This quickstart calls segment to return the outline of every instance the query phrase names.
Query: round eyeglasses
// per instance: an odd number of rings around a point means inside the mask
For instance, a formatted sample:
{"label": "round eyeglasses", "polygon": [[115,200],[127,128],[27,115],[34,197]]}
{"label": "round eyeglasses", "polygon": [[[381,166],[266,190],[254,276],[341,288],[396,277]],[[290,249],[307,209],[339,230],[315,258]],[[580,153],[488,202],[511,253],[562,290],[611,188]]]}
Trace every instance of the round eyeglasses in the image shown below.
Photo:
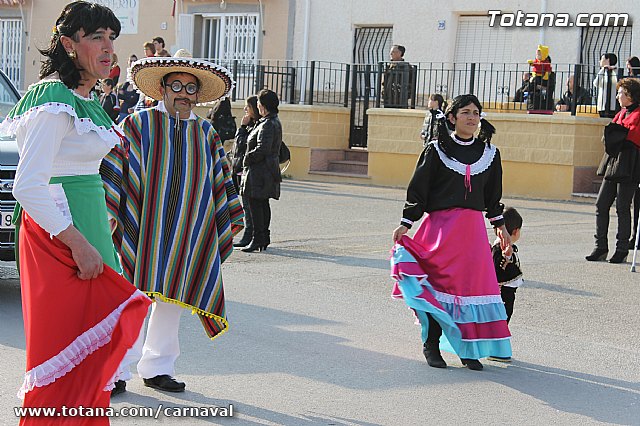
{"label": "round eyeglasses", "polygon": [[198,90],[198,86],[197,84],[192,82],[185,84],[178,80],[174,80],[170,85],[165,84],[165,87],[170,87],[171,89],[174,93],[180,93],[184,87],[187,94],[191,95],[195,94]]}

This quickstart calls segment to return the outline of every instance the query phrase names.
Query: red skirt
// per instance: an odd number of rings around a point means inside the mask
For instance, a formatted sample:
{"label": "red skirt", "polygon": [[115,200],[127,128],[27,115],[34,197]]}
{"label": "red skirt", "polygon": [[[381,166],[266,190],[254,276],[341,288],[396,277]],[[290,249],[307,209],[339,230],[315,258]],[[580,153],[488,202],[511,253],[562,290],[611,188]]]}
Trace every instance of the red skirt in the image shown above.
{"label": "red skirt", "polygon": [[[63,407],[75,409],[81,407],[95,409],[94,413],[109,407],[110,393],[116,371],[127,350],[132,347],[137,338],[151,301],[106,264],[103,273],[94,280],[82,280],[77,277],[77,269],[69,248],[57,239],[53,238],[23,211],[19,237],[20,275],[26,343],[26,374],[19,396],[24,398],[23,407],[39,407],[56,408],[58,413],[63,413]],[[40,424],[71,425],[109,425],[108,417],[64,417],[27,416],[21,418],[20,425]]]}

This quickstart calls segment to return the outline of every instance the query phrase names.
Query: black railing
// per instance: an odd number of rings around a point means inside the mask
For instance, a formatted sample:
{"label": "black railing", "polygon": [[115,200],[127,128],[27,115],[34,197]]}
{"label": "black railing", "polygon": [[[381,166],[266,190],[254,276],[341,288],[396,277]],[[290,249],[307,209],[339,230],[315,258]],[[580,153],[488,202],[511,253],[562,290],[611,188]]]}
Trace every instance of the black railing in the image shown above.
{"label": "black railing", "polygon": [[[570,75],[575,75],[572,93],[583,93],[583,103],[577,105],[570,111],[573,115],[592,112],[597,98],[597,90],[593,84],[599,68],[595,66],[575,64],[553,64],[553,72],[548,79],[540,79],[528,86],[524,85],[523,75],[531,71],[531,67],[525,63],[411,63],[409,78],[402,77],[399,84],[407,103],[401,107],[426,109],[431,94],[439,93],[446,99],[451,99],[460,94],[474,93],[487,109],[518,110],[532,109],[532,100],[519,98],[517,92],[523,85],[529,88],[526,93],[536,97],[534,109],[553,109],[566,91]],[[357,92],[353,99],[362,101],[366,96],[368,105],[384,106],[384,80],[389,78],[389,63],[370,64],[370,73],[354,72],[354,67],[365,70],[360,64],[349,64],[320,61],[289,61],[277,60],[239,61],[213,61],[229,68],[237,84],[232,95],[232,100],[244,99],[263,88],[268,88],[276,92],[283,103],[313,105],[330,105],[351,106],[353,90]]]}

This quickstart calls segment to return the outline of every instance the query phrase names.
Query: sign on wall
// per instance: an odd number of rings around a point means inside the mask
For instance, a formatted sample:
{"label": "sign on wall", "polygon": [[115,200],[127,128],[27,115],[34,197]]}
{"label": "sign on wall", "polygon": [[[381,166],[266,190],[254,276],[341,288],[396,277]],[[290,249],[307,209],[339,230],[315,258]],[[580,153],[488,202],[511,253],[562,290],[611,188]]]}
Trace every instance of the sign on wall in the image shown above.
{"label": "sign on wall", "polygon": [[120,21],[121,25],[121,30],[120,34],[138,34],[138,20],[139,0],[93,0],[93,2],[107,7],[111,9]]}

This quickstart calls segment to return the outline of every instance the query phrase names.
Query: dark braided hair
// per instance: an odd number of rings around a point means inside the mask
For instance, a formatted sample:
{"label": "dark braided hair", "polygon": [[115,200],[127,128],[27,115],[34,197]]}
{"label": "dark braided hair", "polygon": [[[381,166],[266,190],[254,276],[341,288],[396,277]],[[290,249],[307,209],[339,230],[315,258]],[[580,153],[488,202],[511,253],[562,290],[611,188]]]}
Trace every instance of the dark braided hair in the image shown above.
{"label": "dark braided hair", "polygon": [[[454,142],[449,133],[446,123],[450,115],[455,117],[460,109],[472,104],[476,106],[481,114],[482,110],[482,105],[476,96],[471,94],[467,94],[463,95],[460,95],[454,98],[451,104],[447,109],[443,117],[439,118],[438,133],[438,142],[439,146],[443,152],[448,155],[448,149]],[[480,130],[477,139],[485,143],[489,146],[493,135],[496,131],[495,127],[485,119],[483,117],[480,121]]]}
{"label": "dark braided hair", "polygon": [[119,34],[121,29],[120,22],[110,9],[102,5],[80,1],[76,1],[65,6],[56,22],[48,48],[38,50],[47,58],[42,63],[39,75],[40,80],[58,71],[61,79],[68,88],[73,89],[77,88],[81,79],[80,71],[69,57],[60,40],[61,36],[71,37],[75,42],[79,41],[77,32],[82,29],[86,35],[92,34],[101,28],[110,29],[114,31],[116,38]]}

